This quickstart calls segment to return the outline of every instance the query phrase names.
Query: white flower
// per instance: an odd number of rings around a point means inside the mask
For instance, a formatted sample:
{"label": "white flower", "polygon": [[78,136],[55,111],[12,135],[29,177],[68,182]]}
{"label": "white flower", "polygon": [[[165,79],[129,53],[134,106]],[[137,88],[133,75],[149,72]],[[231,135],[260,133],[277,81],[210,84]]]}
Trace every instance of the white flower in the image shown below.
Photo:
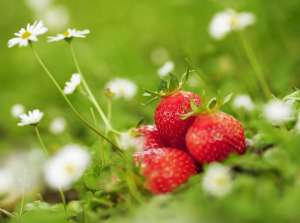
{"label": "white flower", "polygon": [[71,29],[69,28],[68,30],[63,33],[58,34],[55,36],[49,36],[48,38],[48,42],[54,42],[63,40],[67,39],[78,38],[86,38],[86,35],[90,33],[91,32],[87,29],[80,31],[81,30]]}
{"label": "white flower", "polygon": [[115,98],[121,98],[130,99],[134,97],[137,91],[137,87],[134,82],[131,81],[126,79],[116,78],[106,84],[106,89],[107,89],[112,93]]}
{"label": "white flower", "polygon": [[18,126],[36,125],[40,122],[44,115],[44,113],[37,109],[32,110],[34,111],[29,111],[28,114],[22,114],[19,116],[20,120],[20,123],[19,121]]}
{"label": "white flower", "polygon": [[158,73],[160,77],[164,77],[166,76],[174,70],[174,66],[175,66],[173,61],[167,61],[163,66],[159,68]]}
{"label": "white flower", "polygon": [[52,0],[26,0],[25,2],[28,7],[36,13],[40,13],[45,11],[50,5],[50,2],[51,4]]}
{"label": "white flower", "polygon": [[254,24],[255,20],[256,19],[254,14],[247,12],[243,12],[239,13],[231,9],[227,9],[227,10],[217,13],[213,18],[210,24],[209,31],[210,35],[214,38],[217,39],[221,39],[223,38],[229,33],[236,30],[241,30],[245,28],[250,25]]}
{"label": "white flower", "polygon": [[133,133],[129,130],[130,131],[121,133],[120,138],[119,136],[118,144],[121,149],[126,150],[132,148],[136,150],[137,151],[142,151],[143,149],[144,142],[143,137],[138,137],[133,135]]}
{"label": "white flower", "polygon": [[72,73],[71,79],[68,83],[67,81],[64,88],[64,93],[67,95],[72,94],[77,88],[79,86],[81,82],[81,75],[77,73],[73,74]]}
{"label": "white flower", "polygon": [[9,193],[13,185],[13,179],[10,172],[5,168],[1,168],[3,169],[0,169],[0,196],[5,194]]}
{"label": "white flower", "polygon": [[27,25],[26,28],[22,28],[16,33],[15,34],[16,37],[9,40],[8,43],[8,47],[10,48],[16,45],[18,45],[21,47],[28,46],[29,43],[38,41],[38,36],[43,34],[47,32],[48,30],[44,25],[42,21],[35,21],[32,25],[30,24]]}
{"label": "white flower", "polygon": [[232,104],[234,108],[239,109],[244,109],[244,110],[249,112],[253,110],[255,106],[252,100],[249,95],[237,95],[234,99]]}
{"label": "white flower", "polygon": [[289,104],[283,101],[275,99],[274,99],[270,101],[264,106],[263,115],[266,120],[274,125],[281,125],[293,119],[293,113],[294,115],[293,107]]}
{"label": "white flower", "polygon": [[51,123],[50,124],[49,128],[50,132],[51,132],[56,135],[61,133],[64,132],[64,131],[66,127],[66,123],[65,119],[61,117],[56,117],[58,118],[53,119]]}
{"label": "white flower", "polygon": [[76,181],[80,179],[87,167],[90,161],[90,156],[88,152],[83,148],[77,145],[73,144],[67,145],[46,163],[44,171],[46,181],[49,186],[54,189],[63,189],[61,190],[69,189]]}
{"label": "white flower", "polygon": [[157,65],[161,65],[168,60],[169,56],[169,54],[167,50],[167,49],[161,47],[153,49],[150,55],[150,58],[153,63]]}
{"label": "white flower", "polygon": [[217,163],[214,163],[209,166],[203,178],[202,185],[203,189],[208,193],[214,196],[221,197],[227,194],[227,193],[231,191],[232,187],[232,179],[231,175],[230,170],[229,168]]}
{"label": "white flower", "polygon": [[41,184],[41,179],[42,167],[44,163],[44,155],[40,149],[35,149],[25,152],[21,152],[19,151],[12,154],[5,158],[1,161],[0,178],[0,193],[1,195],[5,194],[7,196],[1,197],[1,206],[4,202],[7,205],[14,203],[16,200],[24,194],[29,194],[35,192],[40,188]]}
{"label": "white flower", "polygon": [[26,111],[25,110],[25,109],[23,105],[21,104],[16,104],[12,106],[11,109],[11,114],[12,116],[17,118]]}
{"label": "white flower", "polygon": [[57,30],[62,30],[66,28],[68,26],[70,17],[67,8],[63,6],[54,6],[56,7],[52,7],[43,12],[42,17],[45,22],[45,24],[50,28],[48,29]]}

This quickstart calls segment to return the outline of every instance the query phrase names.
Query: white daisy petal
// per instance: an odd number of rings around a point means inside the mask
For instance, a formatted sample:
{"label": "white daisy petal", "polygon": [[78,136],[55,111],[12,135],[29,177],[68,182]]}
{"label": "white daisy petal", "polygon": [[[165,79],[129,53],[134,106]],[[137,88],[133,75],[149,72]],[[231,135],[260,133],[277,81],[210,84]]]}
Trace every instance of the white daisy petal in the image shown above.
{"label": "white daisy petal", "polygon": [[66,146],[47,162],[44,171],[46,183],[52,188],[57,190],[61,189],[66,190],[64,189],[69,189],[72,185],[74,183],[81,177],[88,166],[90,160],[90,156],[88,152],[83,148],[78,145],[72,144]]}
{"label": "white daisy petal", "polygon": [[21,104],[16,104],[12,106],[11,109],[11,114],[12,116],[17,118],[26,111],[25,110],[25,109],[23,105]]}
{"label": "white daisy petal", "polygon": [[49,128],[50,132],[56,135],[60,134],[60,133],[64,132],[64,131],[66,127],[66,123],[65,119],[61,117],[56,117],[58,118],[53,119],[51,123],[50,124]]}
{"label": "white daisy petal", "polygon": [[280,100],[275,99],[270,101],[264,106],[263,114],[264,118],[269,122],[274,125],[281,125],[287,122],[292,120],[294,117],[294,115],[293,106],[285,102]]}
{"label": "white daisy petal", "polygon": [[243,12],[239,13],[237,12],[232,9],[227,9],[223,11],[216,14],[213,18],[210,24],[209,28],[209,32],[212,37],[218,40],[219,40],[223,38],[229,33],[235,30],[241,30],[255,23],[255,15],[251,13],[247,12]]}
{"label": "white daisy petal", "polygon": [[232,187],[232,179],[231,175],[230,170],[228,167],[221,165],[223,164],[214,163],[209,166],[203,178],[202,184],[203,190],[209,194],[210,194],[217,197],[221,197],[225,195],[231,191]]}
{"label": "white daisy petal", "polygon": [[66,82],[64,89],[64,93],[67,95],[74,93],[74,92],[80,84],[81,82],[81,75],[77,73],[73,74],[70,81],[68,82]]}
{"label": "white daisy petal", "polygon": [[65,31],[65,32],[61,34],[57,34],[56,36],[49,36],[48,38],[48,42],[53,42],[57,41],[70,39],[75,38],[86,38],[86,35],[90,33],[90,30],[86,29],[84,30],[79,31],[81,30],[71,29],[70,28]]}
{"label": "white daisy petal", "polygon": [[13,35],[17,36],[17,38],[15,37],[9,40],[8,43],[8,47],[10,48],[14,46],[19,45],[20,47],[24,47],[29,45],[29,42],[34,42],[38,41],[38,36],[43,34],[47,32],[48,30],[44,25],[42,21],[36,21],[31,25],[32,24],[27,24],[26,29],[25,28],[21,28],[18,32]]}
{"label": "white daisy petal", "polygon": [[167,61],[163,66],[159,68],[158,73],[160,77],[164,77],[166,76],[173,71],[175,66],[173,61]]}
{"label": "white daisy petal", "polygon": [[134,97],[137,92],[137,87],[135,83],[131,81],[126,79],[117,78],[112,80],[106,84],[106,89],[110,89],[108,90],[112,93],[115,98],[119,98],[130,99]]}
{"label": "white daisy petal", "polygon": [[27,112],[29,113],[27,114],[22,114],[19,116],[20,120],[20,123],[19,121],[18,126],[25,126],[32,125],[36,125],[40,122],[44,115],[44,113],[37,109],[36,109],[32,111]]}
{"label": "white daisy petal", "polygon": [[233,99],[232,106],[237,109],[242,109],[249,112],[253,110],[255,106],[252,100],[249,95],[238,95]]}

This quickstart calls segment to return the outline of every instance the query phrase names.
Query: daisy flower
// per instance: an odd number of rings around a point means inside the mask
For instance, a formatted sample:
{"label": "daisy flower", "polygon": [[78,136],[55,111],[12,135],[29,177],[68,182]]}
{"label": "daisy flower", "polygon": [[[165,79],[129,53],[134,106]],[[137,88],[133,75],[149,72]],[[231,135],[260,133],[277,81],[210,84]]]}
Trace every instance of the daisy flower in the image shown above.
{"label": "daisy flower", "polygon": [[27,28],[22,28],[16,33],[15,34],[16,37],[13,38],[8,41],[8,47],[10,48],[15,46],[16,45],[20,45],[18,46],[23,47],[28,46],[29,43],[38,41],[38,36],[43,34],[47,32],[48,30],[44,25],[42,21],[36,21],[32,24],[29,24],[25,27]]}
{"label": "daisy flower", "polygon": [[20,115],[19,117],[20,119],[20,123],[19,121],[18,126],[26,126],[30,125],[33,126],[38,125],[39,121],[40,122],[44,115],[44,113],[37,109],[32,110],[34,111],[29,111],[26,115],[25,113]]}
{"label": "daisy flower", "polygon": [[287,122],[292,120],[294,115],[293,106],[290,104],[283,101],[276,99],[274,99],[270,101],[264,106],[263,114],[264,118],[269,122],[274,125],[281,125]]}
{"label": "daisy flower", "polygon": [[223,164],[214,163],[216,164],[211,164],[208,168],[203,178],[202,184],[203,190],[210,194],[214,196],[221,197],[225,195],[232,190],[232,179],[231,175],[230,170],[229,168],[222,165]]}
{"label": "daisy flower", "polygon": [[21,104],[16,104],[12,106],[11,109],[11,114],[12,116],[17,118],[26,111],[25,110],[25,109],[23,105]]}
{"label": "daisy flower", "polygon": [[22,195],[26,194],[30,194],[39,190],[42,184],[41,180],[42,168],[44,164],[45,158],[43,153],[38,149],[33,149],[25,152],[19,151],[13,153],[1,160],[0,179],[0,195],[4,194],[7,196],[1,196],[1,204],[6,203],[7,205],[15,203]]}
{"label": "daisy flower", "polygon": [[74,73],[74,75],[73,73],[69,82],[66,82],[64,89],[64,93],[67,95],[72,94],[77,88],[80,85],[81,81],[81,75],[78,73]]}
{"label": "daisy flower", "polygon": [[90,156],[88,152],[83,148],[79,145],[71,144],[72,145],[67,145],[46,163],[44,171],[46,181],[49,186],[54,189],[60,189],[64,190],[69,189],[72,185],[74,183],[82,176],[88,165],[90,161]]}
{"label": "daisy flower", "polygon": [[158,69],[158,73],[160,77],[164,77],[166,76],[173,71],[175,66],[173,61],[167,61],[165,64]]}
{"label": "daisy flower", "polygon": [[69,23],[70,17],[68,9],[64,6],[63,5],[59,5],[59,6],[50,7],[42,13],[42,17],[45,23],[49,28],[49,29],[56,30],[65,30]]}
{"label": "daisy flower", "polygon": [[255,106],[252,100],[249,95],[244,95],[244,94],[242,95],[238,95],[233,99],[232,106],[237,109],[244,109],[244,110],[249,112],[253,110]]}
{"label": "daisy flower", "polygon": [[69,28],[63,33],[58,34],[55,36],[49,36],[48,38],[48,42],[55,42],[63,40],[70,40],[74,38],[86,38],[86,35],[90,33],[90,30],[87,29],[79,31],[81,30],[78,30]]}
{"label": "daisy flower", "polygon": [[105,88],[109,90],[112,93],[115,98],[121,98],[130,99],[134,97],[137,91],[137,87],[135,83],[126,79],[116,78],[107,83]]}
{"label": "daisy flower", "polygon": [[50,5],[53,0],[25,0],[26,5],[32,10],[37,13],[41,13],[45,11]]}
{"label": "daisy flower", "polygon": [[121,133],[120,138],[119,136],[118,144],[121,149],[126,150],[130,149],[131,148],[135,149],[137,151],[142,151],[143,149],[144,142],[143,137],[137,137],[133,135],[133,131],[132,133],[129,129],[129,131]]}
{"label": "daisy flower", "polygon": [[58,118],[53,119],[51,123],[50,124],[49,128],[50,132],[56,135],[60,134],[60,133],[64,132],[64,131],[66,127],[66,123],[65,119],[61,117],[56,117]]}
{"label": "daisy flower", "polygon": [[218,13],[214,16],[210,24],[209,28],[209,32],[212,37],[219,40],[223,38],[232,31],[241,30],[253,24],[254,24],[255,20],[256,19],[254,14],[247,12],[243,12],[239,13],[235,11],[232,9],[225,9],[227,10]]}

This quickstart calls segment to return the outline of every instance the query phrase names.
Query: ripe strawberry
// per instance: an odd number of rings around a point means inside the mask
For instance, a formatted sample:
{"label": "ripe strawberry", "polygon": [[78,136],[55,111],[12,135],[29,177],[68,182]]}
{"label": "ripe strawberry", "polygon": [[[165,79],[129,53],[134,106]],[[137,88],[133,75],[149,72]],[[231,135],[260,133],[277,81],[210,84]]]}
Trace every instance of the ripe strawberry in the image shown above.
{"label": "ripe strawberry", "polygon": [[196,118],[193,124],[189,129],[186,135],[186,142],[188,150],[195,159],[201,163],[207,163],[215,161],[222,161],[228,157],[230,153],[234,153],[243,154],[246,149],[246,145],[243,127],[240,122],[231,116],[225,113],[221,112],[216,112],[200,115]]}
{"label": "ripe strawberry", "polygon": [[195,163],[191,157],[185,152],[181,150],[173,148],[167,147],[161,147],[163,148],[152,149],[146,150],[148,151],[139,152],[134,155],[134,159],[137,163],[141,165],[141,169],[142,173],[145,178],[145,184],[146,188],[150,190],[154,194],[158,194],[171,192],[180,185],[184,183],[192,176],[197,173],[197,168]]}
{"label": "ripe strawberry", "polygon": [[164,143],[168,146],[182,149],[186,148],[185,143],[185,136],[188,129],[192,124],[195,118],[191,117],[185,120],[182,120],[181,115],[188,113],[191,110],[190,101],[194,99],[195,104],[198,105],[202,102],[200,98],[197,94],[190,92],[180,91],[175,94],[163,98],[156,109],[155,116],[155,122],[158,129],[160,135]]}
{"label": "ripe strawberry", "polygon": [[139,127],[137,130],[141,137],[143,137],[143,145],[144,149],[159,148],[164,146],[160,137],[157,129],[155,125],[146,125]]}

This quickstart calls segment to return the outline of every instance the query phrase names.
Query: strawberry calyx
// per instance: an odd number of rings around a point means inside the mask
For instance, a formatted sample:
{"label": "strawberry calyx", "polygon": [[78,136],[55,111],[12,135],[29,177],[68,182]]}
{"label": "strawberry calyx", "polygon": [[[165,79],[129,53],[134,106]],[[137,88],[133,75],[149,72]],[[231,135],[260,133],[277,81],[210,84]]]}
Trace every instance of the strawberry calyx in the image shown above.
{"label": "strawberry calyx", "polygon": [[179,78],[175,75],[171,73],[170,73],[166,79],[160,79],[160,83],[158,88],[156,91],[144,89],[145,93],[142,95],[150,98],[142,105],[147,105],[158,99],[162,97],[167,97],[175,94],[181,90],[188,79],[190,75],[191,71],[189,67],[187,67],[187,69],[185,73]]}
{"label": "strawberry calyx", "polygon": [[180,116],[183,121],[193,116],[195,116],[201,114],[205,114],[214,113],[218,111],[233,98],[233,93],[231,93],[223,97],[217,96],[212,98],[208,100],[207,101],[205,97],[202,97],[203,103],[202,103],[199,105],[198,106],[192,98],[190,101],[190,103],[191,111]]}

